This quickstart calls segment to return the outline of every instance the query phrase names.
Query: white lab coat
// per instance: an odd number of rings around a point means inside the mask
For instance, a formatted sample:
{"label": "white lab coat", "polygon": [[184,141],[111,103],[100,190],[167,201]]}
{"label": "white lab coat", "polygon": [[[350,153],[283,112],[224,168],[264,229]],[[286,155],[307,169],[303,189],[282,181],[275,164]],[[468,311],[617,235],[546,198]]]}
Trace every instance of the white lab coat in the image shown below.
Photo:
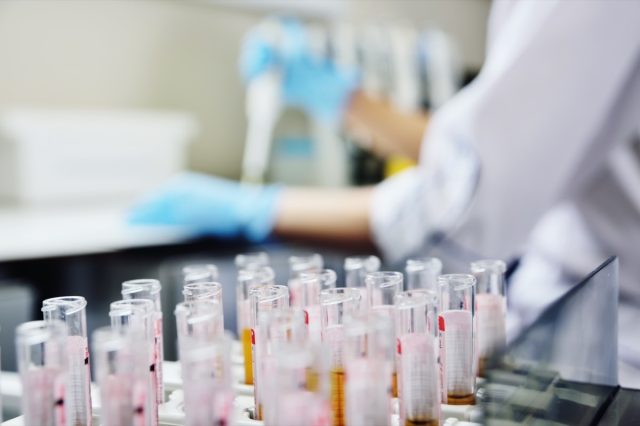
{"label": "white lab coat", "polygon": [[[462,260],[456,267],[466,267],[465,262],[474,257],[510,258],[523,253],[533,228],[541,222],[530,246],[540,252],[552,248],[554,261],[576,275],[585,274],[609,255],[620,256],[621,305],[620,316],[620,357],[640,368],[640,338],[635,324],[640,323],[640,259],[636,258],[640,243],[640,148],[631,148],[640,128],[640,2],[578,1],[543,1],[495,1],[490,18],[486,61],[478,77],[433,115],[426,134],[419,167],[393,177],[377,187],[373,199],[371,225],[376,243],[392,262],[435,247]],[[561,224],[575,222],[576,226],[559,228]]]}

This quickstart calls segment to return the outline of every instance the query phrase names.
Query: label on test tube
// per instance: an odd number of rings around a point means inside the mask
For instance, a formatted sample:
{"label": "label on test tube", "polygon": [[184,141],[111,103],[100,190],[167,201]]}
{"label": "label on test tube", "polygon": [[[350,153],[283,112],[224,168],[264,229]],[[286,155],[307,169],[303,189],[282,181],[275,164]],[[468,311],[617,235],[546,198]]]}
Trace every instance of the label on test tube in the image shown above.
{"label": "label on test tube", "polygon": [[303,283],[298,279],[292,279],[288,281],[290,305],[293,306],[297,306],[303,299],[302,294],[304,290]]}
{"label": "label on test tube", "polygon": [[56,378],[54,382],[54,407],[55,426],[66,426],[65,397],[65,379],[64,375],[59,374]]}
{"label": "label on test tube", "polygon": [[409,420],[416,424],[421,424],[428,421],[435,422],[439,419],[440,394],[438,388],[438,383],[436,354],[432,338],[423,333],[410,333],[398,339],[399,370],[400,374],[399,381],[400,405],[401,409],[400,418],[404,421]]}
{"label": "label on test tube", "polygon": [[163,329],[162,316],[159,316],[156,320],[154,326],[155,337],[154,341],[154,345],[156,373],[156,381],[157,385],[156,389],[157,395],[156,395],[158,404],[162,404],[164,401],[163,371],[163,346],[162,348],[163,340],[162,338],[163,334]]}
{"label": "label on test tube", "polygon": [[323,339],[327,344],[330,349],[330,362],[332,367],[343,367],[343,349],[345,340],[344,327],[345,326],[339,325],[327,327],[323,332]]}
{"label": "label on test tube", "polygon": [[490,355],[495,350],[505,345],[506,339],[506,329],[504,307],[504,299],[501,295],[493,294],[476,294],[476,300],[477,312],[476,310],[478,353],[479,357],[484,358]]}
{"label": "label on test tube", "polygon": [[311,342],[320,342],[321,338],[321,311],[320,306],[308,306],[305,310],[305,320],[307,327],[308,335]]}
{"label": "label on test tube", "polygon": [[70,386],[65,403],[69,405],[69,412],[72,416],[71,421],[72,424],[86,425],[92,425],[91,408],[90,379],[90,370],[88,346],[86,338],[81,336],[68,336],[67,341],[69,357],[69,380]]}
{"label": "label on test tube", "polygon": [[442,403],[449,403],[450,396],[470,397],[473,392],[473,356],[472,323],[471,311],[466,310],[450,310],[442,313],[438,319],[440,335],[440,348],[442,395]]}
{"label": "label on test tube", "polygon": [[144,426],[146,423],[146,419],[147,413],[145,413],[145,403],[147,398],[146,389],[145,385],[139,381],[136,381],[133,387],[132,396],[133,401],[132,405],[133,409],[133,422],[134,426]]}
{"label": "label on test tube", "polygon": [[358,359],[348,363],[346,370],[345,379],[346,424],[353,426],[386,425],[390,424],[391,410],[391,385],[390,381],[391,371],[390,365],[377,359]]}

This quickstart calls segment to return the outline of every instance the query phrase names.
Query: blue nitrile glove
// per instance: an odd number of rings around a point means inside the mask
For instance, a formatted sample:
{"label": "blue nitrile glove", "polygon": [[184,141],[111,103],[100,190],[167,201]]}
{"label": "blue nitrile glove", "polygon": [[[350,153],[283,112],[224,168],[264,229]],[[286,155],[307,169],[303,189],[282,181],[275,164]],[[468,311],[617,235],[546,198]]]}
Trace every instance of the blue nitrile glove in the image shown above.
{"label": "blue nitrile glove", "polygon": [[238,237],[243,236],[252,241],[259,242],[268,237],[275,223],[277,202],[282,188],[275,185],[266,186],[243,184],[228,180],[195,173],[184,173],[174,177],[166,184],[134,206],[128,218],[129,223],[140,225],[178,225],[193,229],[198,234],[226,237]]}
{"label": "blue nitrile glove", "polygon": [[315,57],[310,51],[303,26],[298,21],[288,18],[270,18],[248,33],[243,42],[240,67],[245,80],[249,82],[270,70],[280,71],[282,78],[282,86],[284,102],[289,105],[300,107],[313,117],[326,122],[335,123],[340,120],[352,94],[359,85],[359,76],[356,70],[340,68],[331,59]]}

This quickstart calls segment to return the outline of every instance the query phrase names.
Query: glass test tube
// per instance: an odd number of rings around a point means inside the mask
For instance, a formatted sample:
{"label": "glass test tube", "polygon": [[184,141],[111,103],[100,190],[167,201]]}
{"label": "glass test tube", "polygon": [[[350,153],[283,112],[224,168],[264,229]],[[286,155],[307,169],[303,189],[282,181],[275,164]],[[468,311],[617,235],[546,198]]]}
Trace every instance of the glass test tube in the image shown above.
{"label": "glass test tube", "polygon": [[163,332],[163,318],[161,300],[161,285],[159,281],[154,279],[138,279],[123,282],[121,294],[124,300],[137,299],[149,300],[153,303],[154,311],[154,342],[156,362],[155,362],[157,377],[157,394],[158,404],[162,404],[164,400],[163,365],[164,355]]}
{"label": "glass test tube", "polygon": [[[197,282],[193,283],[184,284],[183,291],[184,302],[203,300],[208,300],[219,304],[223,313],[224,311],[223,305],[222,284],[215,282]],[[220,325],[224,331],[224,323],[221,320]]]}
{"label": "glass test tube", "polygon": [[345,325],[348,320],[357,311],[360,301],[361,293],[358,289],[350,288],[335,288],[322,291],[320,296],[321,312],[322,340],[329,353],[330,399],[333,426],[343,426],[345,422],[344,391],[344,361]]}
{"label": "glass test tube", "polygon": [[313,255],[297,256],[293,256],[289,257],[289,261],[290,275],[288,283],[290,294],[290,299],[292,306],[298,306],[298,299],[302,298],[302,285],[300,281],[300,274],[308,272],[318,272],[322,270],[324,266],[324,260],[320,254],[311,254]]}
{"label": "glass test tube", "polygon": [[253,385],[253,373],[251,333],[251,309],[249,297],[250,291],[255,287],[261,285],[274,285],[275,274],[273,269],[267,266],[260,266],[255,269],[242,269],[238,271],[236,291],[237,307],[237,322],[238,334],[241,340],[244,360],[245,384]]}
{"label": "glass test tube", "polygon": [[21,324],[16,328],[16,348],[18,367],[22,388],[22,410],[24,417],[23,424],[28,425],[57,426],[66,426],[65,420],[66,354],[67,348],[65,323],[56,319],[48,321],[34,321]]}
{"label": "glass test tube", "polygon": [[471,263],[471,271],[476,279],[476,339],[478,363],[478,376],[484,377],[485,367],[489,357],[495,352],[503,348],[506,344],[506,293],[505,278],[506,264],[500,260],[479,260]]}
{"label": "glass test tube", "polygon": [[297,306],[304,309],[305,313],[305,322],[307,325],[308,336],[314,342],[321,342],[320,296],[321,291],[326,289],[335,288],[337,279],[336,273],[328,268],[317,272],[309,272],[300,274],[299,278],[301,286],[300,298],[298,298],[292,306]]}
{"label": "glass test tube", "polygon": [[265,404],[265,425],[272,426],[325,425],[330,415],[330,408],[325,395],[311,389],[312,385],[308,371],[316,367],[316,357],[311,346],[297,343],[285,343],[278,348],[278,352],[275,356],[275,362],[273,378],[270,382],[270,388],[266,390],[267,400]]}
{"label": "glass test tube", "polygon": [[437,426],[440,422],[440,402],[441,396],[439,388],[437,354],[438,347],[436,319],[438,318],[438,303],[437,296],[431,292],[419,290],[403,292],[397,295],[395,304],[396,314],[397,357],[399,394],[400,426],[414,426],[418,425]]}
{"label": "glass test tube", "polygon": [[263,367],[257,365],[266,349],[263,346],[265,341],[263,336],[260,335],[260,319],[264,317],[264,313],[283,310],[289,306],[289,290],[286,286],[278,285],[260,285],[250,290],[249,296],[250,301],[251,323],[252,363],[253,369],[255,408],[255,414],[257,419],[262,419],[261,399],[259,377],[258,375]]}
{"label": "glass test tube", "polygon": [[368,309],[368,299],[365,280],[367,274],[370,273],[379,271],[381,263],[379,257],[371,255],[373,256],[354,256],[345,258],[344,265],[346,287],[353,288],[358,288],[361,293],[361,300],[359,310],[360,314],[365,314]]}
{"label": "glass test tube", "polygon": [[235,265],[238,271],[245,270],[253,270],[258,269],[264,267],[270,266],[270,260],[268,254],[264,252],[250,252],[252,253],[238,254],[235,258]]}
{"label": "glass test tube", "polygon": [[[394,317],[394,304],[396,295],[403,291],[403,276],[401,272],[385,271],[379,271],[367,274],[365,280],[367,288],[368,299],[368,303],[370,311],[374,311],[388,316],[392,321]],[[394,398],[398,396],[397,375],[396,369],[394,364],[391,381],[392,389],[392,395]],[[395,342],[395,337],[393,334],[390,338]]]}
{"label": "glass test tube", "polygon": [[259,385],[256,389],[256,405],[259,418],[264,419],[269,417],[273,411],[273,402],[269,390],[277,389],[277,367],[278,357],[283,354],[283,347],[290,345],[304,345],[306,341],[306,331],[304,319],[304,311],[298,308],[287,307],[273,311],[263,311],[259,313],[256,331],[256,362],[255,366],[256,372],[256,381]]}
{"label": "glass test tube", "polygon": [[190,264],[192,265],[187,265],[182,268],[183,280],[183,284],[193,283],[200,282],[213,282],[217,281],[219,276],[218,269],[215,265],[211,264]]}
{"label": "glass test tube", "polygon": [[92,411],[90,387],[90,370],[86,320],[86,300],[79,296],[70,296],[44,299],[42,307],[44,321],[61,320],[65,323],[67,335],[66,342],[68,358],[66,366],[68,375],[68,386],[66,390],[66,408],[67,422],[72,425],[92,425]]}
{"label": "glass test tube", "polygon": [[148,364],[147,352],[138,350],[135,333],[124,333],[116,331],[109,327],[103,327],[94,331],[92,335],[92,347],[96,381],[99,387],[101,408],[100,416],[101,426],[126,426],[130,425],[145,426],[150,420],[150,415],[146,412],[147,406]]}
{"label": "glass test tube", "polygon": [[475,289],[476,280],[472,275],[464,274],[449,274],[438,277],[440,311],[438,319],[440,355],[440,371],[442,387],[442,402],[452,405],[463,405],[475,403],[474,345]]}
{"label": "glass test tube", "polygon": [[124,336],[129,336],[138,343],[135,348],[147,362],[146,372],[147,376],[145,390],[140,390],[138,398],[145,401],[145,419],[147,425],[156,426],[158,422],[158,408],[157,391],[158,387],[157,362],[155,343],[155,311],[153,302],[147,299],[131,299],[111,302],[109,314],[112,330]]}
{"label": "glass test tube", "polygon": [[390,425],[391,417],[391,389],[392,368],[395,363],[394,354],[395,339],[393,337],[395,333],[392,320],[388,315],[375,312],[371,312],[367,315],[355,317],[346,327],[345,355],[344,353],[346,378],[345,383],[345,400],[346,424],[350,426]]}
{"label": "glass test tube", "polygon": [[190,426],[224,425],[232,424],[233,404],[233,395],[231,381],[231,363],[230,359],[231,337],[220,331],[219,325],[222,319],[222,312],[219,304],[209,300],[200,300],[193,302],[184,302],[177,305],[175,311],[178,334],[178,345],[184,394],[185,425]]}
{"label": "glass test tube", "polygon": [[438,290],[437,278],[442,274],[442,263],[439,258],[431,257],[425,257],[423,258],[415,258],[407,260],[405,270],[407,279],[406,280],[406,290],[412,290],[423,289],[432,291],[437,294]]}

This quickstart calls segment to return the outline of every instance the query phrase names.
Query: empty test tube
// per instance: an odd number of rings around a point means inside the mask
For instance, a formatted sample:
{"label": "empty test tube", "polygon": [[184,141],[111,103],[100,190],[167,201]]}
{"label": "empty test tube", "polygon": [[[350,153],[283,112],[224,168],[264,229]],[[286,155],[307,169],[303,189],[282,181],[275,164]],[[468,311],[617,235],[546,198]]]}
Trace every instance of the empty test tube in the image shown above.
{"label": "empty test tube", "polygon": [[438,316],[438,303],[436,294],[425,291],[407,291],[396,296],[395,307],[396,311],[397,359],[399,394],[400,426],[414,426],[418,425],[435,426],[440,425],[440,404],[441,396],[439,388],[437,355],[438,347],[438,332],[436,323]]}
{"label": "empty test tube", "polygon": [[345,353],[344,354],[346,379],[345,386],[345,402],[346,424],[350,426],[390,425],[391,419],[391,386],[392,370],[395,363],[394,354],[395,339],[393,337],[395,333],[392,320],[388,315],[371,312],[367,315],[354,317],[346,327]]}
{"label": "empty test tube", "polygon": [[24,416],[23,425],[56,426],[66,426],[65,418],[66,414],[65,392],[67,376],[66,371],[67,345],[65,324],[61,321],[53,319],[48,321],[34,321],[21,324],[16,330],[16,346],[18,369],[22,386],[22,411]]}
{"label": "empty test tube", "polygon": [[92,335],[92,347],[96,381],[100,389],[101,426],[144,426],[151,423],[152,413],[147,413],[148,365],[147,351],[138,349],[139,337],[145,337],[132,332],[116,331],[109,327],[104,327],[94,331]]}
{"label": "empty test tube", "polygon": [[142,354],[147,363],[147,377],[145,391],[139,394],[144,394],[146,419],[147,425],[154,426],[158,425],[158,405],[157,392],[158,386],[157,361],[155,342],[155,311],[153,302],[147,299],[131,299],[111,302],[109,314],[112,330],[124,336],[130,336],[138,342],[134,348]]}
{"label": "empty test tube", "polygon": [[432,291],[437,294],[438,290],[437,278],[442,274],[442,263],[438,258],[432,257],[426,257],[422,258],[407,259],[405,270],[406,274],[406,290],[413,290],[422,289]]}
{"label": "empty test tube", "polygon": [[122,298],[126,300],[133,299],[140,299],[149,300],[153,303],[154,313],[154,344],[155,350],[154,352],[157,377],[157,399],[159,404],[164,403],[163,365],[164,355],[163,332],[163,318],[161,300],[161,285],[159,281],[154,279],[139,279],[122,282]]}
{"label": "empty test tube", "polygon": [[478,376],[483,377],[487,361],[492,354],[506,345],[506,297],[505,278],[506,264],[500,260],[481,260],[471,263],[471,271],[476,279],[476,333],[476,351],[478,359]]}
{"label": "empty test tube", "polygon": [[344,264],[345,280],[346,287],[359,289],[361,293],[361,300],[359,310],[360,314],[365,314],[368,309],[368,299],[365,280],[367,274],[370,273],[379,271],[381,263],[379,257],[371,255],[373,256],[354,256],[345,258]]}
{"label": "empty test tube", "polygon": [[[253,269],[239,269],[236,289],[237,313],[237,324],[238,334],[241,340],[244,360],[245,380],[245,384],[253,385],[253,368],[251,350],[252,345],[251,340],[251,309],[249,297],[250,291],[255,287],[261,285],[274,285],[275,274],[273,269],[267,266],[257,266]],[[243,265],[247,266],[252,265],[245,262]],[[241,256],[250,256],[248,255],[238,255]]]}
{"label": "empty test tube", "polygon": [[86,320],[86,300],[79,296],[70,296],[47,299],[43,301],[42,309],[44,321],[62,320],[66,325],[66,343],[68,359],[66,364],[68,379],[65,399],[67,420],[68,424],[76,426],[92,425],[92,411],[90,387],[90,370]]}
{"label": "empty test tube", "polygon": [[293,256],[289,257],[290,276],[288,281],[288,285],[290,290],[290,301],[293,306],[298,306],[297,300],[302,297],[301,293],[302,291],[300,279],[300,274],[311,272],[318,272],[322,270],[324,266],[324,261],[321,255],[317,254],[311,254],[313,255],[299,256]]}
{"label": "empty test tube", "polygon": [[235,265],[238,271],[247,270],[255,270],[264,267],[270,266],[270,260],[268,254],[264,252],[250,252],[252,253],[238,254],[235,258]]}
{"label": "empty test tube", "polygon": [[[385,315],[393,321],[394,315],[394,304],[396,295],[403,291],[403,276],[401,272],[385,271],[379,271],[367,274],[365,280],[367,288],[368,299],[368,303],[370,311]],[[397,372],[394,364],[391,381],[392,391],[392,397],[398,397]],[[395,335],[391,335],[390,338],[395,343]]]}
{"label": "empty test tube", "polygon": [[226,425],[232,424],[233,400],[230,353],[231,347],[231,337],[220,331],[219,325],[222,320],[220,305],[209,300],[191,302],[184,302],[177,305],[175,311],[178,334],[178,345],[184,394],[185,425],[192,426]]}
{"label": "empty test tube", "polygon": [[442,402],[451,405],[463,405],[475,403],[474,345],[475,289],[476,280],[472,275],[464,274],[449,274],[438,277],[440,310],[438,320],[440,355],[440,371],[442,387]]}
{"label": "empty test tube", "polygon": [[319,343],[321,339],[320,302],[320,295],[321,291],[326,289],[335,288],[337,279],[336,274],[333,270],[327,269],[316,272],[308,272],[300,274],[299,278],[300,282],[300,296],[292,305],[304,309],[305,313],[305,321],[309,338],[314,342]]}
{"label": "empty test tube", "polygon": [[215,265],[211,264],[190,264],[192,265],[187,265],[182,268],[183,280],[183,284],[193,283],[200,282],[213,282],[217,281],[219,276],[218,269]]}
{"label": "empty test tube", "polygon": [[265,313],[271,313],[283,310],[289,306],[289,290],[286,286],[278,285],[260,285],[250,290],[249,294],[250,302],[251,335],[252,351],[251,349],[253,371],[255,407],[256,418],[261,420],[262,416],[261,408],[260,379],[259,374],[262,370],[262,366],[257,364],[258,362],[262,363],[262,353],[268,353],[267,349],[262,347],[266,341],[266,336],[260,333],[260,319],[265,318]]}
{"label": "empty test tube", "polygon": [[321,312],[322,342],[327,348],[329,358],[330,394],[330,400],[332,415],[332,425],[337,426],[343,426],[345,422],[344,389],[345,380],[344,363],[345,325],[356,312],[359,306],[361,293],[357,288],[335,288],[322,291],[320,296]]}

